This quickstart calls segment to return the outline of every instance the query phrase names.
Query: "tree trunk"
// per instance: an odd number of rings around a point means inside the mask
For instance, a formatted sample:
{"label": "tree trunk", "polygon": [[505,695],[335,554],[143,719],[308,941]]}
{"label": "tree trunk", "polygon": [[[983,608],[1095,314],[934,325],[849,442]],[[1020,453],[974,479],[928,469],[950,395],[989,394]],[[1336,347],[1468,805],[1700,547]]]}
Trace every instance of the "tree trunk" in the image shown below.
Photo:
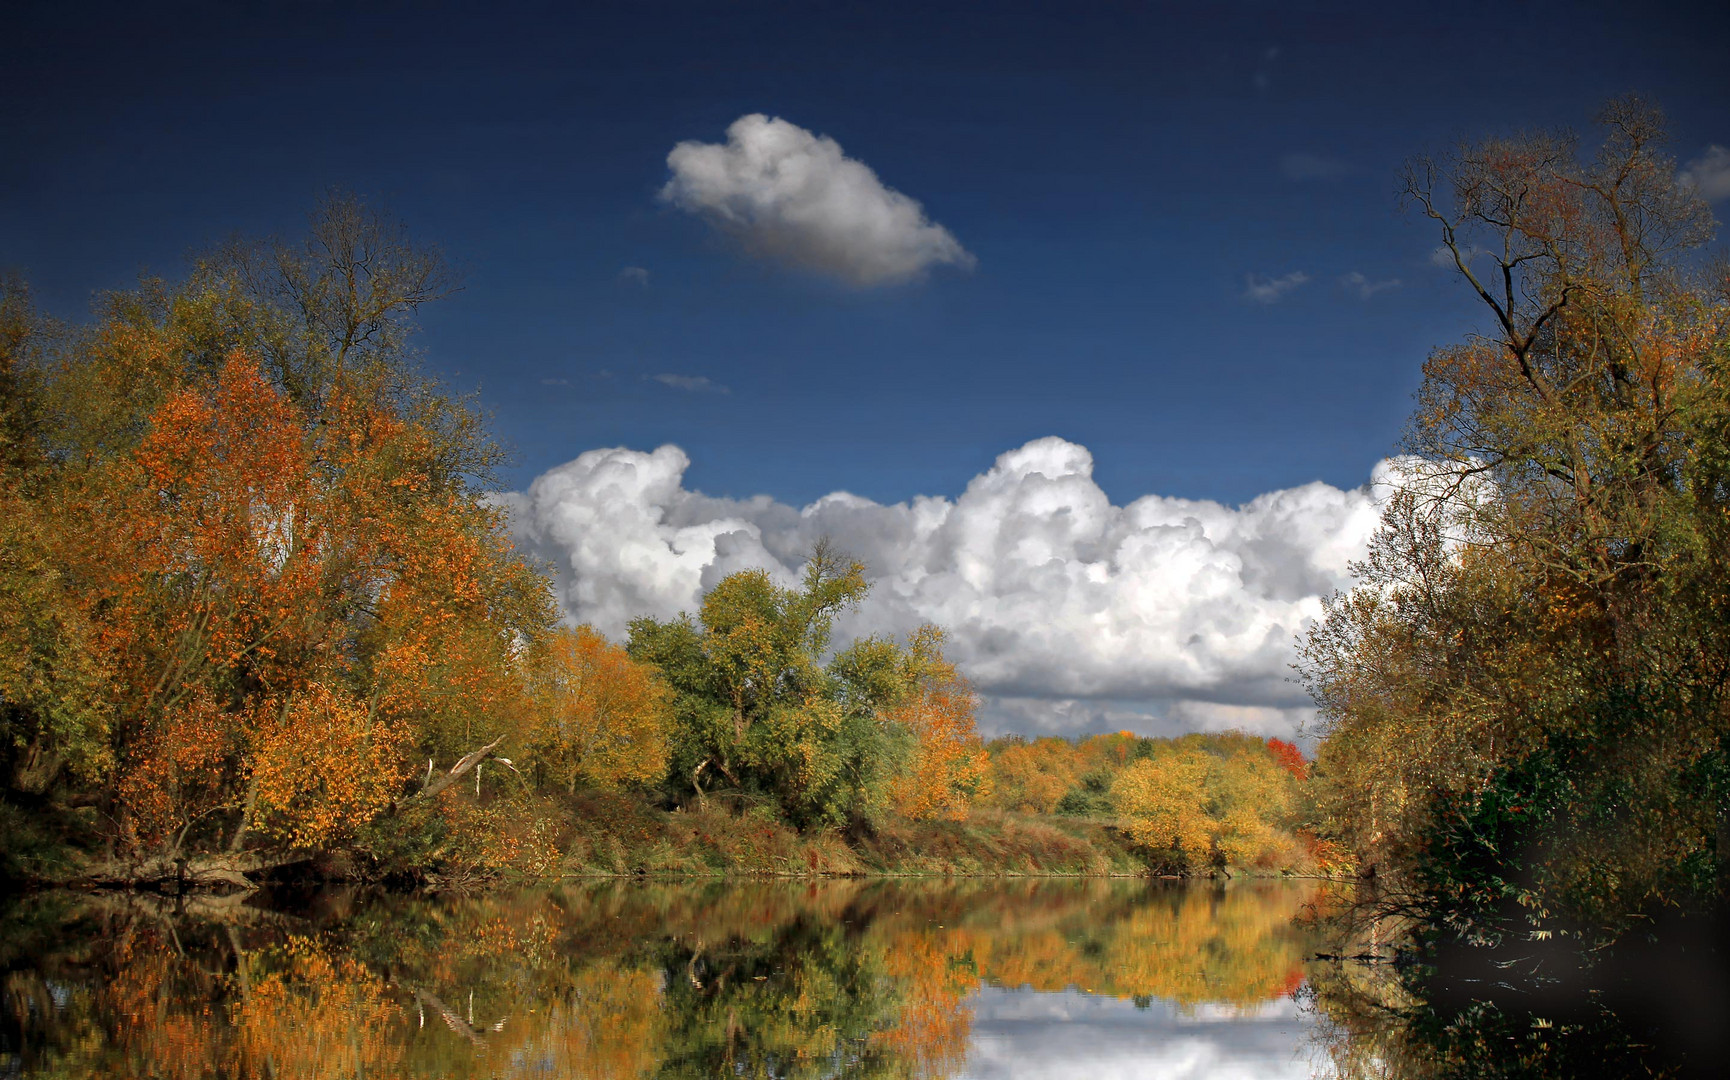
{"label": "tree trunk", "polygon": [[68,880],[55,882],[62,885],[93,888],[130,888],[156,886],[173,883],[179,891],[194,891],[226,886],[249,890],[256,887],[247,875],[278,867],[310,861],[315,855],[304,851],[266,851],[262,850],[173,859],[164,857],[112,860],[89,868]]}

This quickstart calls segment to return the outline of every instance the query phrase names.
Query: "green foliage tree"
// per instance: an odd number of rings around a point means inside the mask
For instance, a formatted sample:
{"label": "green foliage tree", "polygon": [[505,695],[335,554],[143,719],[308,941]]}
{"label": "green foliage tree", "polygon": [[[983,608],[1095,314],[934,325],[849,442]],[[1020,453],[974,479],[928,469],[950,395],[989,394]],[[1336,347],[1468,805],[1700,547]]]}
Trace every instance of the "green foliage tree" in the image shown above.
{"label": "green foliage tree", "polygon": [[[983,781],[971,755],[971,695],[953,687],[953,669],[942,660],[938,633],[921,632],[905,647],[886,639],[868,636],[829,656],[834,619],[866,594],[863,566],[823,544],[811,555],[798,588],[778,587],[764,570],[742,571],[724,579],[704,597],[698,616],[665,621],[645,617],[631,624],[630,656],[655,666],[673,692],[674,727],[668,785],[674,797],[693,796],[700,802],[717,791],[766,800],[800,828],[832,826],[870,828],[896,802],[933,806],[952,814]],[[915,801],[895,784],[911,772],[918,783],[936,784],[946,790]]]}

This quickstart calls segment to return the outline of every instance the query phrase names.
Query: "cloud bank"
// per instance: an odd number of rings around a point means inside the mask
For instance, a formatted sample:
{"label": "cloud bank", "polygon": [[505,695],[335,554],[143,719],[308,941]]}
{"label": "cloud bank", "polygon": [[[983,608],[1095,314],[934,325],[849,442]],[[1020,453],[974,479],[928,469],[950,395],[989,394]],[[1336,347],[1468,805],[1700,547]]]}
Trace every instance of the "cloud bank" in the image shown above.
{"label": "cloud bank", "polygon": [[687,454],[671,444],[652,451],[595,449],[538,477],[525,492],[505,495],[520,543],[557,566],[559,599],[567,616],[616,636],[639,614],[666,618],[697,607],[701,594],[730,572],[759,566],[789,585],[817,540],[825,536],[865,562],[873,590],[839,629],[841,638],[864,633],[902,633],[932,621],[951,632],[950,654],[988,699],[981,725],[989,730],[1068,733],[1126,728],[1151,733],[1238,728],[1288,736],[1309,713],[1307,697],[1289,678],[1296,636],[1321,612],[1321,597],[1348,584],[1348,562],[1361,556],[1377,521],[1392,463],[1383,462],[1369,485],[1348,492],[1319,482],[1265,494],[1241,506],[1151,495],[1117,507],[1093,480],[1093,458],[1085,446],[1045,437],[1003,454],[956,499],[924,496],[890,506],[838,491],[800,509],[760,496],[742,500],[714,498],[684,487]]}
{"label": "cloud bank", "polygon": [[659,194],[665,202],[701,216],[741,243],[748,252],[866,287],[911,281],[939,264],[970,269],[976,261],[946,228],[927,219],[919,202],[884,185],[868,165],[846,156],[837,142],[780,119],[750,113],[729,126],[725,145],[682,141],[667,155],[672,177]]}

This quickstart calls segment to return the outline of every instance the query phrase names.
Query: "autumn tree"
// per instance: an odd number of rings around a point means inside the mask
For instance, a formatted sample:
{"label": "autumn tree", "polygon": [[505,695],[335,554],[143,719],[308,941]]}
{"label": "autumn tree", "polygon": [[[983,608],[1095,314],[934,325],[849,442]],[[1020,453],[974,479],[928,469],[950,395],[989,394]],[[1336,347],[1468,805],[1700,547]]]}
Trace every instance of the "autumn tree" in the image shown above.
{"label": "autumn tree", "polygon": [[528,763],[549,781],[574,792],[579,785],[607,787],[656,781],[665,775],[669,750],[670,694],[654,669],[636,661],[590,626],[553,631],[540,647],[531,675],[533,719],[528,737]]}
{"label": "autumn tree", "polygon": [[8,471],[5,496],[26,502],[19,567],[8,564],[0,590],[35,589],[20,629],[24,672],[56,670],[56,652],[77,641],[85,658],[60,683],[1,687],[14,743],[35,787],[96,805],[130,867],[104,873],[178,873],[189,856],[231,852],[229,877],[249,847],[311,851],[341,843],[422,786],[428,795],[450,782],[439,761],[469,768],[520,730],[526,719],[520,652],[551,620],[546,581],[511,548],[501,508],[487,498],[498,453],[473,410],[420,373],[404,343],[413,310],[435,294],[434,255],[409,245],[396,226],[354,199],[332,198],[315,215],[308,245],[219,249],[181,287],[148,280],[138,291],[104,297],[92,327],[56,332],[28,355],[29,453],[44,464]]}
{"label": "autumn tree", "polygon": [[1467,144],[1442,160],[1418,159],[1405,176],[1407,201],[1436,228],[1449,263],[1486,317],[1481,334],[1431,354],[1407,438],[1411,475],[1393,500],[1353,593],[1337,601],[1309,639],[1306,668],[1326,732],[1317,761],[1325,812],[1366,864],[1411,887],[1414,907],[1476,933],[1518,919],[1566,915],[1608,931],[1640,908],[1711,893],[1713,853],[1730,847],[1723,808],[1730,804],[1725,682],[1730,669],[1726,512],[1726,281],[1694,256],[1714,227],[1699,192],[1678,182],[1658,110],[1631,97],[1611,102],[1598,117],[1603,139],[1588,157],[1569,133],[1526,134]]}
{"label": "autumn tree", "polygon": [[972,689],[940,651],[943,635],[939,628],[928,625],[915,632],[904,654],[903,673],[906,684],[899,702],[882,713],[881,721],[913,735],[912,757],[903,773],[894,779],[890,796],[897,812],[915,820],[938,817],[964,819],[975,798],[990,791],[990,761],[975,727],[976,698]]}
{"label": "autumn tree", "polygon": [[1297,835],[1306,807],[1300,778],[1264,741],[1240,734],[1214,736],[1195,735],[1156,744],[1150,754],[1134,759],[1114,778],[1109,798],[1133,841],[1172,869],[1199,871],[1219,865],[1293,869],[1303,865],[1308,854]]}
{"label": "autumn tree", "polygon": [[992,770],[990,803],[1004,809],[1043,814],[1052,813],[1062,798],[1075,784],[1079,776],[1080,760],[1074,743],[1067,739],[1049,736],[1030,741],[1017,735],[993,740],[988,746]]}

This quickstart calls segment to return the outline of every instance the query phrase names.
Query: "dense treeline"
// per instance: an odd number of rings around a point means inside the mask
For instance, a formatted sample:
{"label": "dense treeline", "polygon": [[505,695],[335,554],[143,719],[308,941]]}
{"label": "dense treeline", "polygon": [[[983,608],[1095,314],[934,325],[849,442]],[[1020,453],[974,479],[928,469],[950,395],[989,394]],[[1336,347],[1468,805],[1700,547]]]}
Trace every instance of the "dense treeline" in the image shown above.
{"label": "dense treeline", "polygon": [[990,743],[992,789],[980,802],[1006,811],[1106,819],[1114,823],[1151,868],[1178,873],[1207,873],[1228,868],[1333,871],[1347,869],[1345,855],[1313,833],[1314,807],[1309,792],[1307,764],[1295,745],[1279,739],[1262,739],[1240,733],[1194,734],[1174,739],[1142,738],[1123,732],[1076,740],[1049,737],[1030,741],[1013,736]]}
{"label": "dense treeline", "polygon": [[1514,931],[1575,929],[1604,937],[1662,907],[1701,907],[1720,889],[1730,799],[1730,459],[1730,274],[1700,254],[1715,226],[1704,201],[1663,152],[1663,118],[1648,104],[1625,98],[1604,108],[1600,144],[1586,152],[1568,134],[1529,134],[1470,143],[1442,160],[1417,160],[1406,174],[1407,201],[1438,230],[1442,252],[1488,317],[1480,333],[1430,356],[1408,432],[1408,479],[1390,505],[1354,592],[1339,599],[1310,637],[1305,661],[1325,731],[1317,762],[1317,793],[1325,822],[1378,881],[1380,909],[1486,941]]}

